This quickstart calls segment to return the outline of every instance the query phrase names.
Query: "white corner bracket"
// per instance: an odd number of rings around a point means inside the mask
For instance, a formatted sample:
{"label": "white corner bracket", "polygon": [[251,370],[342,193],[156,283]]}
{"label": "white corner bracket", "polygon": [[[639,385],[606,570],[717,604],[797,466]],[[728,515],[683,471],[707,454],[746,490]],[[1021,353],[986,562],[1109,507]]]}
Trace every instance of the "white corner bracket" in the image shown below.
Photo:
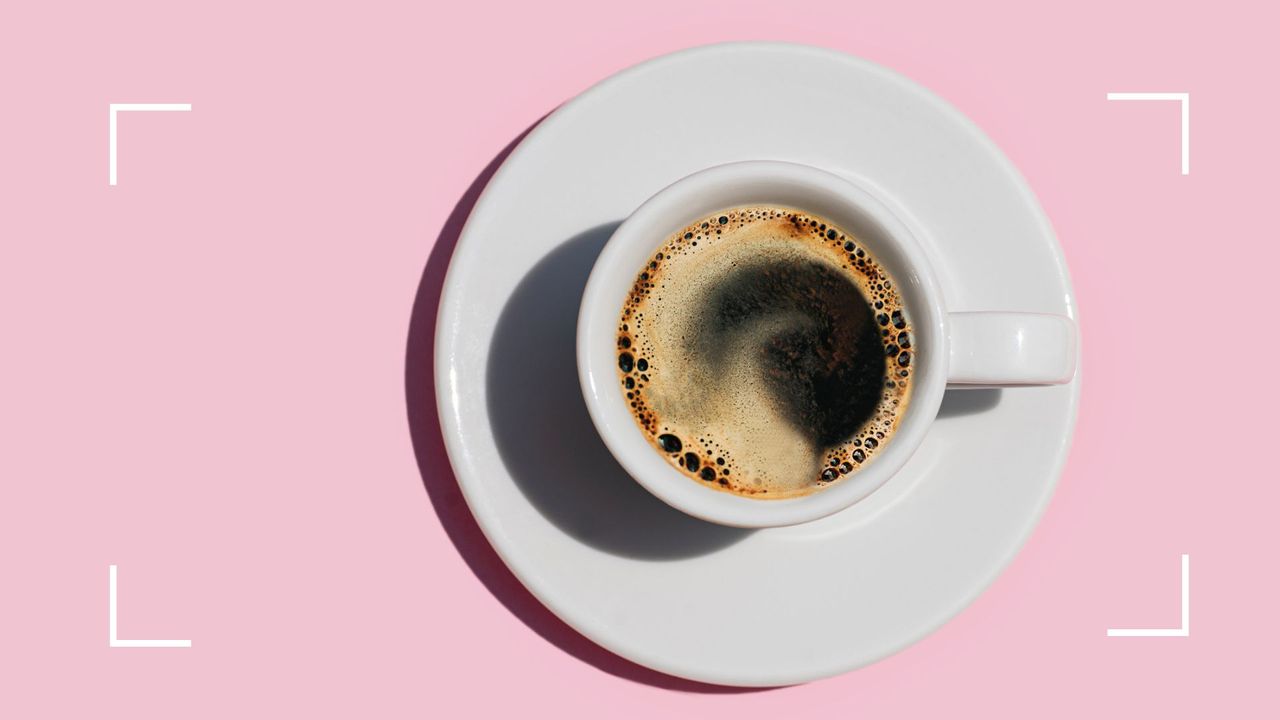
{"label": "white corner bracket", "polygon": [[1112,92],[1107,94],[1107,100],[1129,101],[1134,100],[1163,101],[1179,101],[1181,105],[1181,175],[1189,175],[1189,110],[1190,100],[1189,93],[1161,92]]}
{"label": "white corner bracket", "polygon": [[181,639],[135,640],[119,639],[117,635],[117,565],[109,565],[109,647],[156,648],[190,648],[192,644],[191,640]]}
{"label": "white corner bracket", "polygon": [[109,108],[109,186],[117,186],[117,113],[125,111],[190,111],[193,107],[188,103],[110,103]]}
{"label": "white corner bracket", "polygon": [[1189,554],[1181,554],[1181,626],[1177,628],[1137,629],[1107,629],[1107,637],[1189,637]]}

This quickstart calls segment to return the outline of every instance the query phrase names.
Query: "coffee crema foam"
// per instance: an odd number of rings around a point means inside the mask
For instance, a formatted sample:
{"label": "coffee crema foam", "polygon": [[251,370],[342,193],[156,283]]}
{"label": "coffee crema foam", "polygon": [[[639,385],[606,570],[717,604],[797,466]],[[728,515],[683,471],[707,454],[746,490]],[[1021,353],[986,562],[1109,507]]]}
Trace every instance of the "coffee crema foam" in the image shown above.
{"label": "coffee crema foam", "polygon": [[805,496],[856,472],[889,440],[910,399],[913,352],[909,322],[893,279],[856,238],[819,216],[786,207],[752,206],[725,210],[697,221],[673,234],[651,257],[636,279],[624,303],[617,334],[619,380],[635,419],[655,448],[691,478],[728,492],[765,499]]}

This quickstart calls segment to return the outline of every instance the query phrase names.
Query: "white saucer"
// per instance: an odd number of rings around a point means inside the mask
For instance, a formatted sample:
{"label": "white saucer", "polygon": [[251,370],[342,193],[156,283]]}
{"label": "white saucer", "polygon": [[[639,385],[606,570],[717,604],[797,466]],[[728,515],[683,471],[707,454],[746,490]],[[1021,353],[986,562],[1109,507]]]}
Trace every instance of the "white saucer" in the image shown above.
{"label": "white saucer", "polygon": [[684,678],[731,685],[782,685],[830,676],[876,661],[923,637],[960,611],[990,583],[1025,541],[1049,499],[1065,459],[1076,411],[1079,380],[1069,386],[950,393],[927,440],[901,473],[867,500],[828,519],[796,527],[751,532],[705,524],[666,507],[627,477],[596,437],[580,395],[574,364],[574,331],[578,300],[594,258],[616,223],[656,190],[694,170],[739,159],[777,159],[807,163],[859,180],[906,217],[931,253],[951,309],[1036,311],[1076,316],[1063,256],[1037,201],[1013,167],[976,127],[937,97],[886,69],[834,52],[801,46],[753,43],[716,45],[669,55],[622,72],[583,93],[542,121],[509,156],[474,207],[451,260],[437,326],[436,383],[447,449],[463,492],[488,539],[518,578],[557,615],[595,642],[635,662]]}

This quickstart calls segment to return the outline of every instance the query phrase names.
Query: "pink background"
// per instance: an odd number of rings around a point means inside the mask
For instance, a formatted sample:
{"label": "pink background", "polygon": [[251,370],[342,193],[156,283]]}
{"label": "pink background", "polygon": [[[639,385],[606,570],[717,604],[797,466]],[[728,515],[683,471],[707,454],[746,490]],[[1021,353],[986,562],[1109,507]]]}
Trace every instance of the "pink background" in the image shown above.
{"label": "pink background", "polygon": [[[1275,284],[1276,20],[1223,1],[1185,12],[1168,3],[1072,3],[1055,12],[1018,3],[652,2],[353,4],[345,10],[298,4],[34,3],[0,13],[0,483],[0,717],[735,717],[1255,717],[1277,712],[1273,683],[1277,622],[1275,384],[1258,380],[1278,350],[1268,318]],[[1085,383],[1074,450],[1054,501],[1026,548],[988,592],[937,634],[880,664],[825,682],[760,692],[727,692],[656,675],[607,654],[568,631],[519,588],[477,535],[434,438],[419,439],[420,470],[406,420],[405,342],[416,296],[432,307],[450,240],[488,162],[535,120],[592,83],[631,64],[681,47],[728,39],[783,39],[837,48],[885,64],[932,88],[980,124],[1021,168],[1055,224],[1072,270],[1083,322]],[[1179,553],[1192,555],[1192,635],[1188,638],[1107,638],[1105,628],[1177,626]],[[192,650],[107,648],[107,565],[120,565],[120,636],[193,639]],[[1192,93],[1191,175],[1179,175],[1177,103],[1106,102],[1108,90]],[[192,102],[192,113],[133,113],[121,116],[119,186],[107,186],[107,105],[113,102]],[[420,413],[429,393],[409,388]]]}

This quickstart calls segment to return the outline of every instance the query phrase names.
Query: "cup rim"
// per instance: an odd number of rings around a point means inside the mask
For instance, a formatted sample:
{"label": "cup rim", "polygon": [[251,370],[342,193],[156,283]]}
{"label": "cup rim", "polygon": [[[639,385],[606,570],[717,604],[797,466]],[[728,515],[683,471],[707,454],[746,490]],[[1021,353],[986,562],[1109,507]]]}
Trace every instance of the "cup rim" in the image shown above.
{"label": "cup rim", "polygon": [[[940,289],[926,254],[906,224],[870,191],[845,178],[808,165],[772,160],[749,160],[718,165],[692,173],[658,191],[635,210],[614,232],[595,262],[582,297],[576,335],[579,381],[591,419],[609,451],[635,481],[671,506],[693,516],[719,524],[752,528],[792,525],[822,518],[855,504],[885,484],[917,449],[940,406],[945,386],[949,348],[947,317]],[[749,185],[756,192],[770,193],[770,188],[817,193],[874,222],[910,272],[914,302],[904,300],[913,325],[918,357],[927,356],[928,362],[918,362],[909,404],[891,438],[869,463],[852,475],[820,491],[796,498],[768,499],[750,498],[698,484],[677,470],[652,447],[634,419],[617,384],[615,332],[626,294],[645,259],[682,225],[723,208],[758,202],[713,203],[699,197]],[[894,275],[903,286],[901,268]]]}

